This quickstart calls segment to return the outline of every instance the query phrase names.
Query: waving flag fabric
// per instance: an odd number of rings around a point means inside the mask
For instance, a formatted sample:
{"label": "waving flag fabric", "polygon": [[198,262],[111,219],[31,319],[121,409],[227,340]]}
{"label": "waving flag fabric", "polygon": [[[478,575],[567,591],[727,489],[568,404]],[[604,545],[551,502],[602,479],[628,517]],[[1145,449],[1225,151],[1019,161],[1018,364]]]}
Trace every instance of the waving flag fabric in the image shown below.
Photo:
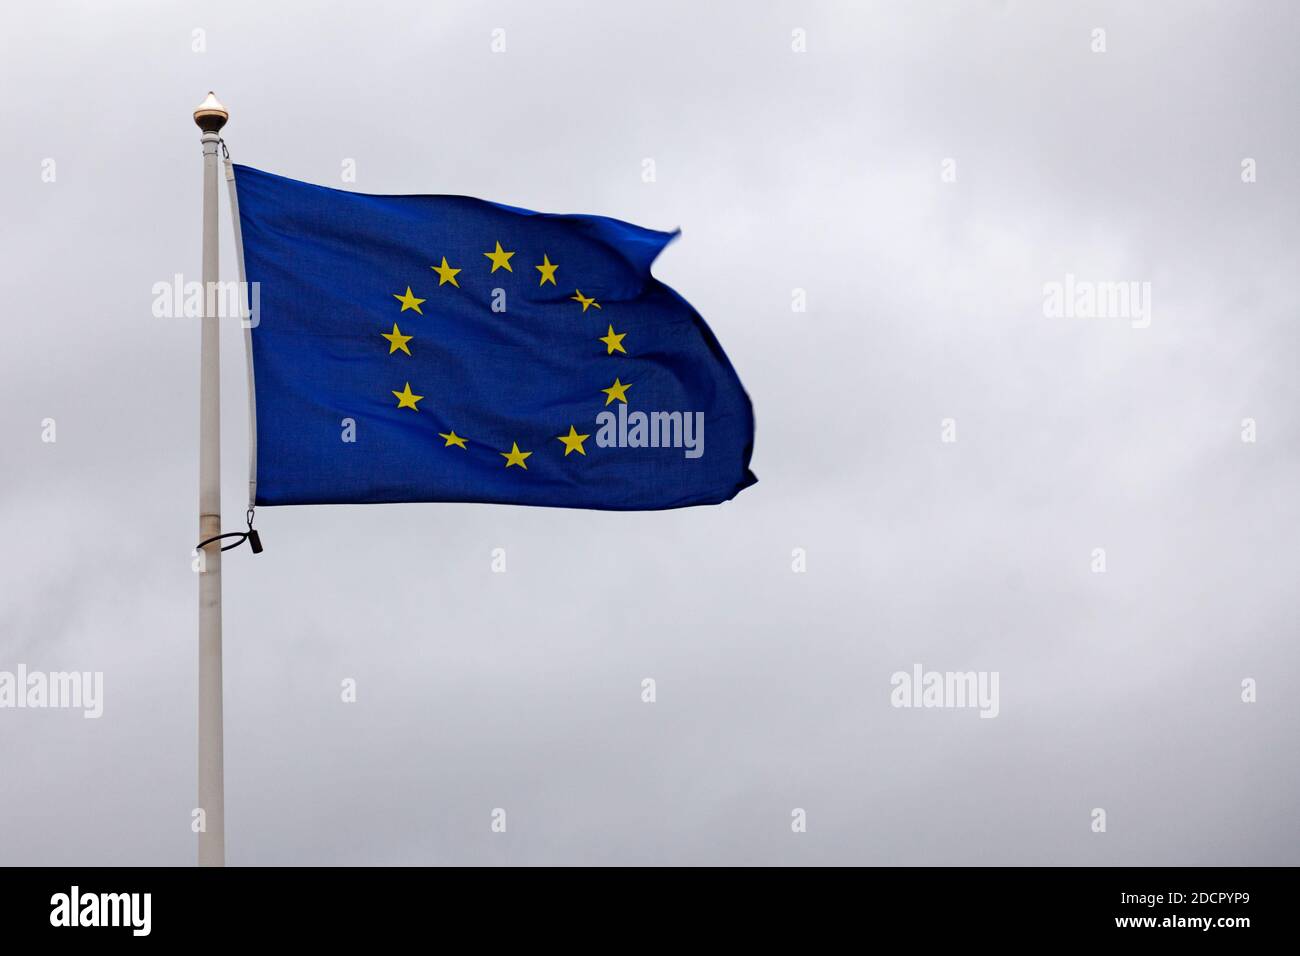
{"label": "waving flag fabric", "polygon": [[754,429],[751,402],[709,326],[684,299],[650,275],[652,261],[674,235],[599,216],[543,214],[464,197],[367,195],[314,186],[241,166],[235,167],[246,277],[256,287],[256,323],[251,332],[255,386],[256,502],[260,505],[452,501],[625,510],[658,509],[725,502],[756,480],[749,469]]}

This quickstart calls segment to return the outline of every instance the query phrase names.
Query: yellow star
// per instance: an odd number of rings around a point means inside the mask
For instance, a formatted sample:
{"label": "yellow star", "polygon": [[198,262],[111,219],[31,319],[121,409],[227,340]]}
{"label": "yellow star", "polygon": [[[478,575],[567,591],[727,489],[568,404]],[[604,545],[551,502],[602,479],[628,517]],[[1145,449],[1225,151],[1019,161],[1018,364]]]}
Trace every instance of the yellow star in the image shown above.
{"label": "yellow star", "polygon": [[450,268],[444,255],[442,258],[441,266],[430,266],[439,276],[439,287],[448,282],[454,286],[460,288],[455,276],[462,270],[457,268]]}
{"label": "yellow star", "polygon": [[455,445],[463,449],[467,449],[465,442],[465,438],[456,434],[453,430],[448,433],[438,433],[440,437],[445,438],[445,443],[444,447],[449,447]]}
{"label": "yellow star", "polygon": [[622,344],[622,340],[627,333],[615,334],[611,324],[608,328],[607,336],[598,339],[607,345],[607,354],[612,354],[616,351],[627,354]]}
{"label": "yellow star", "polygon": [[557,436],[557,440],[564,442],[565,446],[565,458],[572,451],[576,451],[585,456],[585,451],[583,447],[583,442],[591,436],[584,434],[580,434],[576,433],[576,429],[571,425],[568,436]]}
{"label": "yellow star", "polygon": [[576,295],[570,298],[581,303],[584,314],[590,306],[594,306],[598,309],[602,308],[593,297],[584,297],[580,291],[576,289]]}
{"label": "yellow star", "polygon": [[404,295],[398,294],[392,294],[402,305],[401,311],[404,312],[409,309],[413,309],[418,313],[422,315],[420,304],[426,300],[414,296],[410,287],[408,286]]}
{"label": "yellow star", "polygon": [[390,341],[390,355],[399,349],[408,355],[412,355],[406,343],[414,336],[401,334],[397,324],[394,323],[392,334],[386,333],[381,333],[382,336]]}
{"label": "yellow star", "polygon": [[632,383],[624,384],[617,378],[611,387],[601,390],[608,395],[605,403],[606,407],[616,399],[627,405],[626,390]]}
{"label": "yellow star", "polygon": [[532,452],[519,451],[517,444],[512,442],[512,448],[511,452],[505,453],[498,453],[506,458],[506,469],[513,465],[517,465],[526,470],[525,458],[531,456]]}
{"label": "yellow star", "polygon": [[542,264],[534,267],[541,273],[541,278],[539,282],[539,287],[545,284],[549,281],[552,285],[556,285],[554,275],[558,266],[549,262],[548,256],[544,253],[544,259]]}
{"label": "yellow star", "polygon": [[398,398],[398,408],[410,408],[418,411],[416,403],[425,396],[412,394],[409,383],[407,382],[402,392],[392,391],[393,395]]}
{"label": "yellow star", "polygon": [[503,250],[498,240],[495,245],[495,251],[482,254],[492,261],[491,273],[494,273],[499,268],[504,268],[508,271],[514,272],[508,260],[516,253]]}

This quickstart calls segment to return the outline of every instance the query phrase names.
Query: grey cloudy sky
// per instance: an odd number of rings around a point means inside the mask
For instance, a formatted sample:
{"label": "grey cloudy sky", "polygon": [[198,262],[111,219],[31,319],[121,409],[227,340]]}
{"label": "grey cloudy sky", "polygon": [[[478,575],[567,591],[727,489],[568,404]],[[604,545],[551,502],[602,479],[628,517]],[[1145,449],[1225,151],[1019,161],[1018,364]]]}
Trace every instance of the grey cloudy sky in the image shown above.
{"label": "grey cloudy sky", "polygon": [[[200,267],[200,148],[189,113],[210,87],[231,107],[226,137],[237,162],[336,187],[344,159],[356,160],[358,191],[462,193],[547,211],[601,213],[683,233],[655,269],[709,319],[755,401],[757,485],[723,507],[635,515],[451,504],[263,509],[264,555],[231,552],[224,570],[227,848],[230,864],[849,863],[1294,864],[1300,862],[1296,613],[1297,441],[1297,9],[1289,3],[372,3],[328,11],[303,3],[9,3],[0,37],[0,256],[8,319],[0,363],[0,669],[104,671],[104,714],[0,709],[0,864],[190,864],[194,858],[196,666],[197,323],[151,315],[152,284]],[[890,707],[890,676],[913,667],[1000,673],[1000,715]],[[1044,317],[1043,284],[1079,279],[1150,282],[1152,321]],[[223,347],[225,525],[242,514],[247,441],[242,343],[228,328]],[[490,832],[494,807],[508,810],[508,833]],[[491,573],[491,549],[506,548],[508,572]],[[340,702],[342,679],[357,680],[358,702]],[[794,807],[807,810],[807,833],[790,832]],[[1093,807],[1107,810],[1107,833],[1091,832]],[[1258,681],[1258,703],[1241,702],[1243,679]],[[942,419],[956,420],[957,442],[940,442]],[[792,573],[792,549],[806,549],[807,573]],[[644,677],[657,681],[657,702],[641,703]],[[806,289],[807,312],[791,311],[792,289]],[[1107,573],[1092,573],[1093,548],[1105,548]],[[1242,442],[1242,419],[1257,421],[1258,441]]]}

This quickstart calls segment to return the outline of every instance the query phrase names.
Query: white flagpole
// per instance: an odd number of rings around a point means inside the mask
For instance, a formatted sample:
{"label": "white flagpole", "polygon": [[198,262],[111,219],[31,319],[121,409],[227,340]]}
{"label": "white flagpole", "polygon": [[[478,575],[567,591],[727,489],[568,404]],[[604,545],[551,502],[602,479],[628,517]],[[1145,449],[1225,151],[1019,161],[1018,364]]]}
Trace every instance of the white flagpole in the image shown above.
{"label": "white flagpole", "polygon": [[[200,127],[203,157],[203,204],[202,275],[205,303],[201,331],[199,486],[199,541],[221,535],[219,326],[214,289],[219,277],[218,214],[218,162],[219,132],[228,120],[228,113],[211,92],[193,114],[195,123]],[[221,541],[213,541],[205,547],[199,585],[198,806],[202,809],[205,825],[198,835],[198,865],[203,866],[225,866],[222,669],[221,575]]]}

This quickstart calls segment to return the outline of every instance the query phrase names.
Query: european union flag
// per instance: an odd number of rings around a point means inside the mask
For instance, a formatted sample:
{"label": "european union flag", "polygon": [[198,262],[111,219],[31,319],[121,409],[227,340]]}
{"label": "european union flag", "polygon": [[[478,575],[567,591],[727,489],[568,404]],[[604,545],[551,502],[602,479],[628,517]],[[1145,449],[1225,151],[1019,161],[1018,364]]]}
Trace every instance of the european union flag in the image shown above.
{"label": "european union flag", "polygon": [[749,469],[754,429],[750,401],[722,348],[704,321],[683,298],[651,276],[650,265],[675,234],[654,231],[602,216],[544,214],[459,196],[379,196],[331,190],[236,165],[235,171],[246,275],[257,291],[256,326],[251,330],[255,392],[257,505],[439,501],[479,502],[621,510],[662,509],[727,501],[756,480]]}

